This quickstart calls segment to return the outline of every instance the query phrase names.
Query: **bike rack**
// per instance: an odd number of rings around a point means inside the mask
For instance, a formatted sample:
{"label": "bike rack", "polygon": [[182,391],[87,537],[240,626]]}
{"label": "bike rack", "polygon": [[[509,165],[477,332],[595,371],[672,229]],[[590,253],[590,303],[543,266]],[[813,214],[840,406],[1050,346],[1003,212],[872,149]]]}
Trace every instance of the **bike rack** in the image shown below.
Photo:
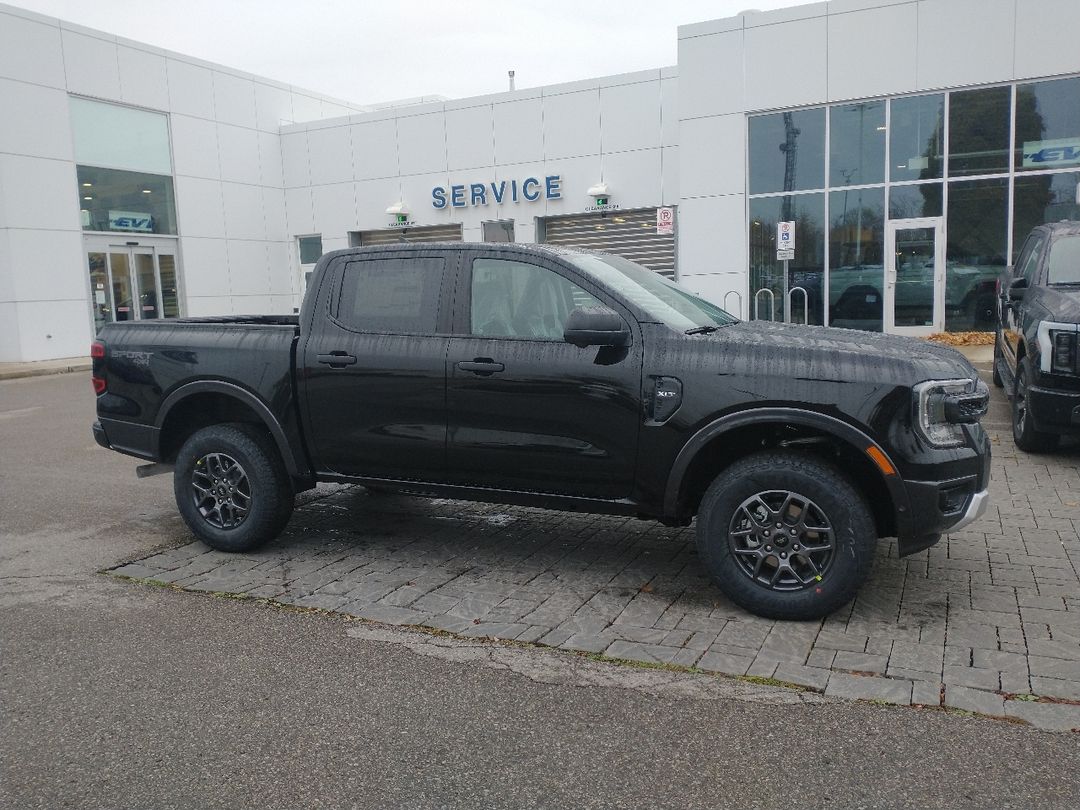
{"label": "bike rack", "polygon": [[727,301],[730,296],[735,295],[737,299],[738,305],[737,317],[742,318],[742,304],[743,300],[740,292],[736,290],[730,290],[725,295],[723,301],[723,309],[730,312],[727,305]]}
{"label": "bike rack", "polygon": [[774,320],[775,306],[775,296],[772,290],[768,288],[761,288],[755,293],[754,300],[754,319],[759,320],[758,306],[759,302],[759,298],[762,293],[767,293],[770,300],[769,316],[768,320]]}
{"label": "bike rack", "polygon": [[808,293],[806,289],[800,286],[792,287],[788,294],[789,304],[789,312],[790,314],[791,301],[791,297],[796,291],[801,292],[804,300],[804,320],[803,325],[808,325],[809,310],[808,301]]}

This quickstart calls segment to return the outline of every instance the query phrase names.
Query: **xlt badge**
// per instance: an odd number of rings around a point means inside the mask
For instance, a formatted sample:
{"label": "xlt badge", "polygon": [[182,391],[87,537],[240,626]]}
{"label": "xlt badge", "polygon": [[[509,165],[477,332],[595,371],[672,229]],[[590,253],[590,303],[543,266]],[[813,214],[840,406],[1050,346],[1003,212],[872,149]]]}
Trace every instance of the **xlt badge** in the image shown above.
{"label": "xlt badge", "polygon": [[652,378],[653,386],[651,401],[651,407],[650,422],[658,424],[666,422],[680,407],[682,399],[682,383],[678,378],[665,376],[657,376]]}

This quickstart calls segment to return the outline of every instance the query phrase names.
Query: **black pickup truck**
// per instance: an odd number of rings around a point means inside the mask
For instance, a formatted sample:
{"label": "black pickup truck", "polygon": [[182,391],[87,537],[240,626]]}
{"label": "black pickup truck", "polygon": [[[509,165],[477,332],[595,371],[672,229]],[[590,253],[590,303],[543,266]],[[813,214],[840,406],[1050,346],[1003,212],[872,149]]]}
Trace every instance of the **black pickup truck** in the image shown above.
{"label": "black pickup truck", "polygon": [[999,281],[998,316],[994,356],[994,383],[1008,391],[1012,404],[1014,442],[1022,451],[1035,452],[1051,450],[1062,435],[1080,433],[1080,255],[1080,222],[1063,221],[1035,228],[1023,244],[1015,267],[1009,268]]}
{"label": "black pickup truck", "polygon": [[697,516],[696,537],[703,564],[730,599],[758,614],[781,618],[822,617],[849,601],[870,572],[878,538],[897,536],[900,554],[916,553],[977,518],[986,507],[990,449],[979,423],[989,392],[960,353],[925,342],[846,330],[743,321],[638,265],[618,257],[533,246],[481,244],[400,245],[329,252],[317,265],[299,316],[194,318],[106,325],[92,348],[98,419],[93,435],[105,447],[172,467],[177,508],[196,535],[217,550],[247,551],[277,536],[290,518],[294,493],[326,480],[432,496],[644,517],[684,526]]}

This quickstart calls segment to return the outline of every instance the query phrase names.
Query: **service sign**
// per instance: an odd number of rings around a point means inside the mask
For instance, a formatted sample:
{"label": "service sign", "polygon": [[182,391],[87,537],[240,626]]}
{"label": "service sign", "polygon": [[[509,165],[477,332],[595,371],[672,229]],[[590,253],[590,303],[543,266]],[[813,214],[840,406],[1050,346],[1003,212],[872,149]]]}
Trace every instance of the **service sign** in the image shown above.
{"label": "service sign", "polygon": [[1072,138],[1025,142],[1022,150],[1023,160],[1022,165],[1026,168],[1054,168],[1058,167],[1080,165],[1080,138]]}
{"label": "service sign", "polygon": [[121,211],[108,211],[108,230],[143,232],[149,233],[153,231],[153,218],[150,214]]}

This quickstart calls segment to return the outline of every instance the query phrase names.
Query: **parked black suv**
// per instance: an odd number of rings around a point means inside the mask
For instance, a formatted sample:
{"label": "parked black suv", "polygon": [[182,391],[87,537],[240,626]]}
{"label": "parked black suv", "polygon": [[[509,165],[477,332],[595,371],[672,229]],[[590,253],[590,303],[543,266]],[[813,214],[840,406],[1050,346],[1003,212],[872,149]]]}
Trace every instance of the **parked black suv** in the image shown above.
{"label": "parked black suv", "polygon": [[899,554],[918,552],[975,519],[986,506],[990,444],[978,423],[989,392],[959,352],[922,341],[839,329],[743,322],[651,271],[618,257],[533,246],[460,244],[397,245],[336,251],[319,260],[299,317],[253,316],[147,321],[106,325],[93,348],[99,444],[172,466],[177,507],[195,534],[214,548],[244,552],[278,535],[290,517],[294,492],[327,480],[427,495],[644,517],[684,526],[696,516],[699,555],[717,583],[735,602],[764,616],[818,618],[850,600],[870,571],[878,537],[899,536]]}
{"label": "parked black suv", "polygon": [[1080,222],[1063,221],[1035,228],[1024,243],[1017,262],[999,281],[998,322],[995,339],[994,383],[1005,388],[1012,401],[1014,440],[1021,450],[1035,452],[1053,449],[1062,434],[1080,433],[1080,239]]}

